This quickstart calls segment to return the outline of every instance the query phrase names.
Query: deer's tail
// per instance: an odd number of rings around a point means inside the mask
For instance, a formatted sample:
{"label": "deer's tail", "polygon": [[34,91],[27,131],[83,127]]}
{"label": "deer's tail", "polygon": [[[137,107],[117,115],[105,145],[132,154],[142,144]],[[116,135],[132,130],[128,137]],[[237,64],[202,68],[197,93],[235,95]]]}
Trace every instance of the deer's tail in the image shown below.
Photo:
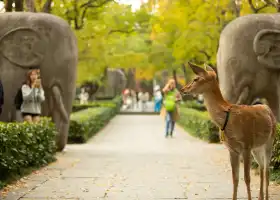
{"label": "deer's tail", "polygon": [[269,111],[269,115],[271,120],[271,138],[272,138],[274,139],[276,135],[277,127],[277,121],[275,116],[269,106],[265,105],[266,109]]}

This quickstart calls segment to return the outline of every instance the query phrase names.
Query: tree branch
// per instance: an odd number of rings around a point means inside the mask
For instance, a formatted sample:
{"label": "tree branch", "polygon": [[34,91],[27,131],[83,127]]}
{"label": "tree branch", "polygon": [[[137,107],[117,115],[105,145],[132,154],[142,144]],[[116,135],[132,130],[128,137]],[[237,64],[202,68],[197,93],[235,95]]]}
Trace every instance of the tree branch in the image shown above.
{"label": "tree branch", "polygon": [[37,12],[36,9],[35,5],[34,0],[25,0],[26,7],[28,12]]}
{"label": "tree branch", "polygon": [[273,5],[269,0],[265,0],[266,4],[258,8],[256,8],[253,4],[252,0],[248,0],[248,2],[250,6],[250,7],[254,13],[257,13],[261,10],[272,5]]}
{"label": "tree branch", "polygon": [[133,29],[131,30],[110,30],[108,33],[108,35],[115,33],[120,33],[129,34],[133,32],[135,32],[135,30]]}
{"label": "tree branch", "polygon": [[274,4],[272,1],[268,0],[264,0],[268,5],[273,6],[276,8],[277,12],[280,12],[280,0],[276,0],[276,1]]}
{"label": "tree branch", "polygon": [[211,56],[205,51],[204,50],[200,50],[199,52],[205,55],[208,61],[209,59],[210,61]]}
{"label": "tree branch", "polygon": [[[75,15],[74,19],[71,19],[71,17],[67,16],[68,22],[71,23],[71,21],[74,21],[74,24],[75,30],[79,30],[83,28],[84,26],[85,20],[84,20],[86,16],[87,12],[89,8],[99,8],[110,2],[115,1],[113,0],[105,0],[98,4],[93,4],[97,2],[96,0],[90,0],[87,2],[79,6],[78,5],[78,0],[74,0],[73,4]],[[66,15],[70,12],[68,9]],[[82,10],[80,13],[80,9]]]}
{"label": "tree branch", "polygon": [[99,8],[108,3],[113,1],[115,0],[105,0],[102,2],[96,5],[93,5],[94,2],[96,2],[96,0],[89,0],[89,1],[81,5],[80,8],[88,7],[89,8]]}
{"label": "tree branch", "polygon": [[51,13],[51,5],[53,0],[47,0],[43,6],[43,9],[42,7],[41,12],[47,13]]}
{"label": "tree branch", "polygon": [[80,27],[78,20],[79,22],[78,18],[79,20],[79,15],[78,4],[78,0],[74,0],[74,3],[73,3],[75,15],[74,22],[75,28],[76,30],[80,30],[81,29],[81,25]]}
{"label": "tree branch", "polygon": [[80,38],[83,40],[88,40],[97,38],[93,35],[89,36],[84,36]]}

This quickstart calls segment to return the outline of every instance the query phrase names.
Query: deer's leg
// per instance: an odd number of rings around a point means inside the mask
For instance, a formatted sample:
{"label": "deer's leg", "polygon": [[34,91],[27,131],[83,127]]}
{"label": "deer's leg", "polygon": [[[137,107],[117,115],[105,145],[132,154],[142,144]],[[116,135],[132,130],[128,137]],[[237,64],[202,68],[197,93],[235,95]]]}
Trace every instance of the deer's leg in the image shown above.
{"label": "deer's leg", "polygon": [[233,188],[233,193],[232,200],[237,200],[237,193],[239,181],[239,174],[240,160],[240,156],[239,154],[234,152],[230,152],[230,159],[232,171]]}
{"label": "deer's leg", "polygon": [[270,181],[269,178],[270,174],[269,174],[270,172],[269,171],[270,163],[272,155],[272,151],[274,139],[269,139],[269,141],[266,146],[264,155],[265,154],[264,158],[265,156],[264,162],[265,162],[264,166],[265,178],[265,183],[266,183],[265,187],[266,191],[265,200],[269,200],[269,185]]}
{"label": "deer's leg", "polygon": [[252,155],[253,153],[254,158],[258,164],[259,165],[260,179],[260,185],[259,196],[259,200],[263,200],[264,198],[263,188],[264,182],[264,150],[262,149],[256,149],[252,151]]}
{"label": "deer's leg", "polygon": [[250,175],[251,161],[251,150],[249,149],[244,149],[243,155],[244,169],[244,179],[246,184],[248,197],[248,200],[252,200],[251,193],[250,183],[251,179]]}

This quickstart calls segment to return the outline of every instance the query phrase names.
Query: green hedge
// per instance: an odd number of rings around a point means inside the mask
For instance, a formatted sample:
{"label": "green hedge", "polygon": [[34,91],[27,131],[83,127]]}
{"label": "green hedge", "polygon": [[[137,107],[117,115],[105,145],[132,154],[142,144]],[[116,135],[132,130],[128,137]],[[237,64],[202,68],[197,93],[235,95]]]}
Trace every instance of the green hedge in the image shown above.
{"label": "green hedge", "polygon": [[180,120],[177,122],[181,125],[192,135],[196,137],[200,138],[211,143],[216,143],[220,141],[219,138],[219,130],[211,121],[209,116],[207,112],[202,112],[194,109],[182,107],[180,109]]}
{"label": "green hedge", "polygon": [[186,101],[181,104],[182,106],[183,107],[190,108],[201,111],[206,111],[206,106],[205,108],[204,104],[201,104],[199,103],[195,100],[188,100]]}
{"label": "green hedge", "polygon": [[100,107],[113,107],[115,106],[120,107],[122,100],[123,99],[119,96],[118,96],[111,100],[101,100],[89,102],[88,104],[81,104],[77,103],[73,104],[72,111],[72,112],[76,112],[87,109],[87,108]]}
{"label": "green hedge", "polygon": [[90,108],[72,114],[71,117],[69,132],[68,143],[84,143],[91,137],[95,134],[107,124],[113,116],[115,116],[116,112],[115,108],[107,107],[98,107],[96,108]]}
{"label": "green hedge", "polygon": [[69,131],[68,143],[84,143],[106,125],[110,120],[112,118],[119,112],[122,102],[122,101],[121,97],[117,97],[111,101],[103,102],[99,102],[99,106],[90,106],[89,104],[88,108],[74,113],[71,116],[70,126]]}
{"label": "green hedge", "polygon": [[0,122],[0,127],[0,189],[3,184],[6,180],[11,180],[15,177],[19,176],[23,173],[24,169],[32,167],[39,167],[44,165],[55,160],[55,156],[56,148],[55,144],[56,130],[54,124],[47,119],[43,118],[40,123],[36,124],[20,123],[8,123]]}
{"label": "green hedge", "polygon": [[[274,169],[280,170],[280,124],[277,124],[277,131],[276,138],[274,143],[273,150],[272,163],[274,167]],[[280,177],[279,178],[280,180]]]}

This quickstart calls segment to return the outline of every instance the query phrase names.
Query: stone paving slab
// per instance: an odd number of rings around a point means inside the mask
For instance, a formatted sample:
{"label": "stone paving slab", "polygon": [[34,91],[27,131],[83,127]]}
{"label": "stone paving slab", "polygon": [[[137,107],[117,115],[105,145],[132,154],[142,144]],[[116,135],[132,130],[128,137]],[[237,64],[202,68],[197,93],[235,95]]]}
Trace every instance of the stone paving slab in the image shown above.
{"label": "stone paving slab", "polygon": [[[208,144],[190,136],[180,127],[176,127],[175,137],[166,139],[164,135],[164,122],[160,116],[126,116],[122,115],[115,118],[96,136],[88,144],[78,145],[68,145],[65,152],[58,154],[58,161],[30,176],[25,181],[28,186],[12,190],[7,197],[0,199],[9,200],[39,200],[43,199],[92,200],[100,199],[107,200],[166,200],[170,199],[208,200],[231,199],[232,189],[231,170],[227,151],[225,147],[219,144]],[[239,199],[247,199],[245,184],[243,180],[243,172],[242,167],[240,171]],[[280,187],[272,184],[270,188],[271,200],[280,200]],[[259,183],[259,177],[252,175],[252,196],[257,199]]]}

